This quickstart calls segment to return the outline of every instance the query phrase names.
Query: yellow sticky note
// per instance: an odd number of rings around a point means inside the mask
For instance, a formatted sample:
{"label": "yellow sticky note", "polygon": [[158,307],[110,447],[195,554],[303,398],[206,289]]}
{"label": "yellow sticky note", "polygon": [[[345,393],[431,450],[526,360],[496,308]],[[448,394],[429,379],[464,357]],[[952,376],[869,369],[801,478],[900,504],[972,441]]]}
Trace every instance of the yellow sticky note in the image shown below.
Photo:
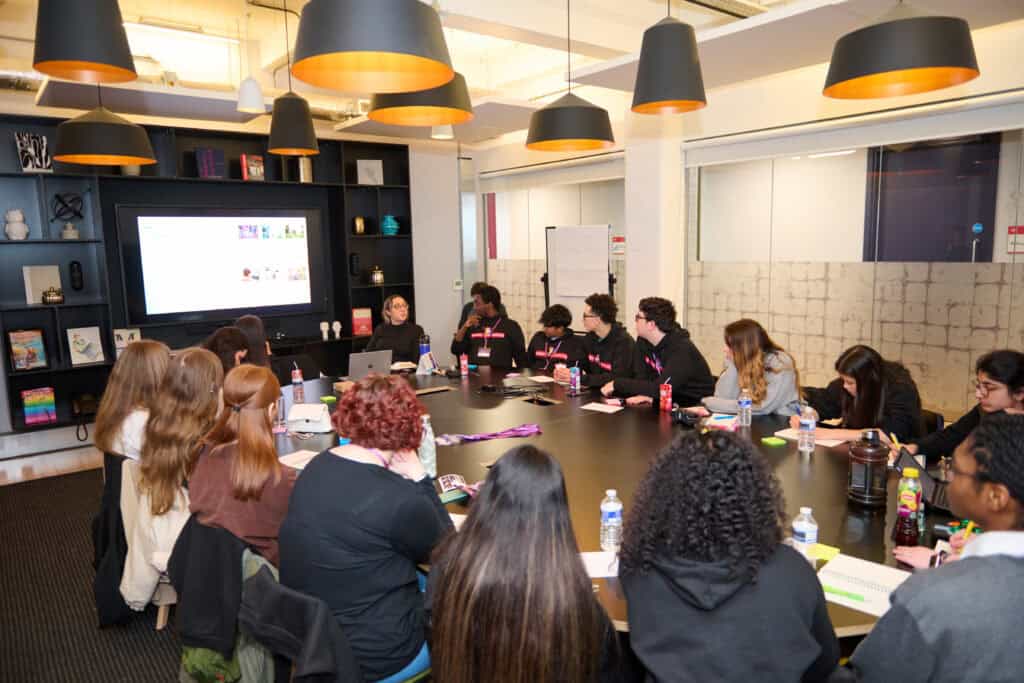
{"label": "yellow sticky note", "polygon": [[819,543],[815,543],[809,550],[809,554],[811,558],[821,560],[827,562],[835,558],[840,552],[839,548]]}

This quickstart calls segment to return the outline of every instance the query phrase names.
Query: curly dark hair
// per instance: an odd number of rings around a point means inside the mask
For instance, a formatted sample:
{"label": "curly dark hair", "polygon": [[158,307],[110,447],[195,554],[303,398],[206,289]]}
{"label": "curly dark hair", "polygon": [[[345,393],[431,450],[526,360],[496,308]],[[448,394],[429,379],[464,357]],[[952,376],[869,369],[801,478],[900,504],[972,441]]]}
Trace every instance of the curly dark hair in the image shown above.
{"label": "curly dark hair", "polygon": [[968,447],[978,465],[978,477],[977,482],[988,481],[1005,486],[1013,498],[1024,506],[1024,416],[1013,414],[994,414],[984,418],[979,425],[970,435]]}
{"label": "curly dark hair", "polygon": [[425,412],[409,383],[400,377],[372,374],[357,383],[342,395],[332,419],[332,423],[338,433],[351,439],[354,444],[370,449],[395,450],[415,450],[420,444],[422,433],[421,415]]}
{"label": "curly dark hair", "polygon": [[677,311],[671,301],[658,297],[649,297],[640,300],[638,306],[640,311],[648,321],[655,322],[659,330],[666,333],[672,330],[676,324]]}
{"label": "curly dark hair", "polygon": [[543,326],[548,327],[559,327],[566,328],[570,326],[572,322],[572,315],[568,308],[560,304],[554,304],[543,311],[538,322]]}
{"label": "curly dark hair", "polygon": [[618,307],[613,297],[607,294],[603,294],[595,293],[586,298],[584,303],[591,308],[594,314],[598,315],[602,321],[607,324],[615,324],[617,317]]}
{"label": "curly dark hair", "polygon": [[748,441],[734,434],[715,430],[702,434],[690,433],[679,436],[661,452],[633,496],[632,507],[626,521],[620,555],[620,570],[623,575],[648,572],[657,556],[678,557],[700,562],[727,562],[733,572],[746,573],[750,582],[755,582],[761,563],[776,551],[783,538],[785,512],[781,486],[765,461]]}

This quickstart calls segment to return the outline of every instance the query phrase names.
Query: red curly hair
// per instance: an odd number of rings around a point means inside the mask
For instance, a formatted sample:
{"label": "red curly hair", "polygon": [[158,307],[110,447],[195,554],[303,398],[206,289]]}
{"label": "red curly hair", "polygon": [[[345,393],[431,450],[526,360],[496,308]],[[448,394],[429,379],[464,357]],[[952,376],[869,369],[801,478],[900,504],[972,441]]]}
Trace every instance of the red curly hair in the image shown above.
{"label": "red curly hair", "polygon": [[398,376],[369,375],[343,394],[331,421],[339,434],[348,438],[357,446],[391,451],[414,450],[419,447],[422,433],[421,416],[424,411],[409,383]]}

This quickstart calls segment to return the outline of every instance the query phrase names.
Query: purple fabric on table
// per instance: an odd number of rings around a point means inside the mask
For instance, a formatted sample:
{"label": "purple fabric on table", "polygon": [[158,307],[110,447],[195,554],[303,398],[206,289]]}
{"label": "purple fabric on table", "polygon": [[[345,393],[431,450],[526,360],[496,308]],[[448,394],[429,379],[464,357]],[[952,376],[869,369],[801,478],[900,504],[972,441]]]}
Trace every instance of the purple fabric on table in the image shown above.
{"label": "purple fabric on table", "polygon": [[448,446],[466,443],[506,438],[517,438],[530,436],[540,434],[541,430],[539,424],[524,424],[519,426],[497,432],[478,434],[443,434],[436,437],[435,441],[438,446]]}

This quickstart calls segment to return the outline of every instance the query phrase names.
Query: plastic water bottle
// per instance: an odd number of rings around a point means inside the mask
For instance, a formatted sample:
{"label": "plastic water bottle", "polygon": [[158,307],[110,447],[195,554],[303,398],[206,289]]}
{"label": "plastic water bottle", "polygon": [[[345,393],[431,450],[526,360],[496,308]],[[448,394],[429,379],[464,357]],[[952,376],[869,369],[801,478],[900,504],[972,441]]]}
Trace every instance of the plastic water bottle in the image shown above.
{"label": "plastic water bottle", "polygon": [[421,357],[431,352],[430,342],[430,338],[428,334],[423,334],[419,339],[419,356]]}
{"label": "plastic water bottle", "polygon": [[808,405],[804,405],[801,410],[799,423],[798,452],[809,455],[813,453],[815,449],[816,413],[812,407]]}
{"label": "plastic water bottle", "polygon": [[303,377],[302,371],[296,364],[294,368],[291,372],[291,382],[293,393],[293,404],[300,404],[305,402],[304,392]]}
{"label": "plastic water bottle", "polygon": [[602,550],[609,552],[618,552],[621,543],[623,519],[623,504],[617,497],[617,491],[609,488],[600,506],[601,513],[600,544]]}
{"label": "plastic water bottle", "polygon": [[575,395],[580,393],[580,380],[581,372],[578,366],[575,366],[569,369],[570,373],[569,384],[569,395]]}
{"label": "plastic water bottle", "polygon": [[746,388],[742,388],[738,400],[738,426],[743,427],[747,427],[751,426],[752,418],[752,398],[749,392]]}
{"label": "plastic water bottle", "polygon": [[436,449],[435,436],[432,427],[430,416],[425,414],[421,416],[422,422],[422,430],[421,443],[418,450],[418,456],[428,475],[432,478],[437,478],[436,453]]}
{"label": "plastic water bottle", "polygon": [[793,547],[810,560],[810,550],[818,541],[818,525],[812,514],[812,507],[801,507],[799,515],[795,517],[792,523],[792,543]]}

